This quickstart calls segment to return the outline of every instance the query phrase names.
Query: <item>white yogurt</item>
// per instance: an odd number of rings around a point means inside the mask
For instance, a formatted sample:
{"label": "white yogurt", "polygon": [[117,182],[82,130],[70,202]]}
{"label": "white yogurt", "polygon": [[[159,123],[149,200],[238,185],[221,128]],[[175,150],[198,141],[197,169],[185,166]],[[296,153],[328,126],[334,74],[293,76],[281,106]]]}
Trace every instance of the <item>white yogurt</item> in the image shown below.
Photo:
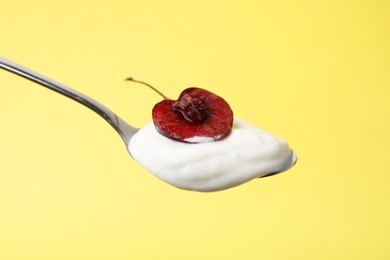
{"label": "white yogurt", "polygon": [[153,123],[147,125],[136,133],[131,139],[128,148],[132,157],[151,173],[160,179],[176,187],[183,189],[201,191],[215,191],[234,187],[255,178],[263,176],[280,169],[291,160],[292,151],[285,141],[257,128],[242,120],[235,119],[232,131],[228,137],[220,141],[195,144],[190,144],[172,140],[158,133]]}

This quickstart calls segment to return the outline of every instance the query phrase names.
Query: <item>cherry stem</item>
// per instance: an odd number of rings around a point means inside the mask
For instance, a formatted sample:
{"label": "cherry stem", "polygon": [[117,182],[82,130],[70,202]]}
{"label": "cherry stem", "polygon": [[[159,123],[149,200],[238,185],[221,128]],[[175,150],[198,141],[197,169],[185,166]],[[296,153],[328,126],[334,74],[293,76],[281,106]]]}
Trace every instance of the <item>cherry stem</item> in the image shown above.
{"label": "cherry stem", "polygon": [[165,99],[168,99],[165,95],[151,85],[147,83],[142,81],[137,80],[133,79],[135,78],[129,77],[124,80],[129,81],[131,81],[142,84],[147,86],[156,92]]}

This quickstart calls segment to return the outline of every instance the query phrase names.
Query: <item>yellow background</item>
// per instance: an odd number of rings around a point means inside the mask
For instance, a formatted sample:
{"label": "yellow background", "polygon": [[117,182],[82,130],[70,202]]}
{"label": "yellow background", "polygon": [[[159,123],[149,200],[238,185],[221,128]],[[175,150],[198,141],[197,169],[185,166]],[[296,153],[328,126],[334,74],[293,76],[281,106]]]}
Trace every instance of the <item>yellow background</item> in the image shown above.
{"label": "yellow background", "polygon": [[230,190],[212,193],[182,191],[159,181],[130,158],[121,139],[109,125],[93,112],[73,101],[7,72],[0,71],[0,259],[4,260],[35,259],[188,259],[249,259],[390,259],[390,179],[389,175],[390,91],[390,3],[384,0],[348,1],[260,1],[174,1],[49,1],[1,1],[0,55],[54,78],[100,101],[130,123],[139,128],[151,120],[151,108],[161,97],[144,87],[123,81],[128,75],[153,84],[168,96],[175,99],[184,87],[199,86],[219,94],[229,101],[236,116],[287,140],[298,153],[299,161],[295,168],[284,174],[254,181]]}

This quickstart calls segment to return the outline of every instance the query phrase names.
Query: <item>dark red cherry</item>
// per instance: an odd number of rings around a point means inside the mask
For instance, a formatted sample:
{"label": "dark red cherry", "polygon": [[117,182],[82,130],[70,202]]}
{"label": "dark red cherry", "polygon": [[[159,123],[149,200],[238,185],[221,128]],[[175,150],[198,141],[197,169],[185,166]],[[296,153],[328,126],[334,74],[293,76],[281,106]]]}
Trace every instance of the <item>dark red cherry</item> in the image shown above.
{"label": "dark red cherry", "polygon": [[190,95],[186,93],[180,97],[179,100],[173,103],[173,108],[181,113],[185,119],[193,123],[201,123],[208,116],[209,112],[206,108],[202,101],[198,98],[190,96]]}
{"label": "dark red cherry", "polygon": [[130,80],[147,85],[159,93],[165,99],[155,105],[152,111],[152,117],[156,128],[159,133],[173,140],[190,143],[197,143],[201,140],[217,141],[222,139],[230,133],[233,123],[233,113],[229,105],[224,99],[213,93],[204,89],[198,88],[188,88],[183,91],[177,100],[172,100],[167,98],[153,87],[146,83],[129,78]]}

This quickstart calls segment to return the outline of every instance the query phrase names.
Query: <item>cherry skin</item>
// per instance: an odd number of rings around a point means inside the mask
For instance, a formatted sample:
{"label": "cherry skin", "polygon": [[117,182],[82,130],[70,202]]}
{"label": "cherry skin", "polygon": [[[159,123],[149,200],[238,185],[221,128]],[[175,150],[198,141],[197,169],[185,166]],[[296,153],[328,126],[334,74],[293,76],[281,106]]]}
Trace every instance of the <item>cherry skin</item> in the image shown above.
{"label": "cherry skin", "polygon": [[152,116],[154,124],[158,132],[166,137],[177,141],[189,143],[196,143],[200,142],[199,140],[217,141],[226,137],[231,131],[233,123],[233,113],[229,105],[224,99],[213,93],[207,90],[199,88],[188,88],[183,91],[177,100],[169,99],[155,88],[144,82],[128,78],[128,80],[146,85],[161,95],[164,99],[155,105],[152,111]]}

